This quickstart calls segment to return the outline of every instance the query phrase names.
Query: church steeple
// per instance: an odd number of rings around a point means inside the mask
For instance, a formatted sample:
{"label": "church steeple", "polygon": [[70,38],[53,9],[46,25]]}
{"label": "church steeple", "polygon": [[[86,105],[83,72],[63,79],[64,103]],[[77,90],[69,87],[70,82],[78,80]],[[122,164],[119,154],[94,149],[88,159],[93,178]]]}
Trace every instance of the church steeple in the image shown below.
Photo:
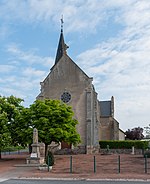
{"label": "church steeple", "polygon": [[63,22],[64,24],[63,20],[63,16],[61,19],[61,32],[58,46],[55,60],[55,65],[57,63],[64,54],[66,54],[66,51],[68,47],[65,43],[64,41],[63,30]]}

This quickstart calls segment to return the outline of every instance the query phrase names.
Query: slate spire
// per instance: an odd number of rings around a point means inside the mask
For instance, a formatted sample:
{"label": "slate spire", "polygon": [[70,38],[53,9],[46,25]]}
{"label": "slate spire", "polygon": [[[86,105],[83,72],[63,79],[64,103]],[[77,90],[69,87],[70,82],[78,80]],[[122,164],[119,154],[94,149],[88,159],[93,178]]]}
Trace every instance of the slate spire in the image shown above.
{"label": "slate spire", "polygon": [[66,51],[68,47],[65,43],[64,41],[63,30],[63,22],[64,24],[63,20],[63,16],[61,19],[61,32],[58,46],[55,60],[55,64],[59,61],[62,56],[67,53]]}

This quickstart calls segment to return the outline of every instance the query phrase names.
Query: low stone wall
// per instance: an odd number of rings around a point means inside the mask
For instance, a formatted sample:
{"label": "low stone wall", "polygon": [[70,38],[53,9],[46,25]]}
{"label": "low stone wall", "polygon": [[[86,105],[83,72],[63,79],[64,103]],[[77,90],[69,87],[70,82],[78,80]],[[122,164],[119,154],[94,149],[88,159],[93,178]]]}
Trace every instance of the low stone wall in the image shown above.
{"label": "low stone wall", "polygon": [[[68,148],[56,150],[54,153],[56,155],[69,155],[82,154],[86,154],[85,147],[76,147],[78,148],[70,149]],[[90,153],[92,154],[132,154],[132,149],[108,149],[110,150],[106,149],[101,149],[100,148],[99,153],[95,152]],[[143,155],[143,150],[141,149],[134,149],[134,154],[137,155]]]}
{"label": "low stone wall", "polygon": [[70,149],[68,148],[56,150],[54,153],[56,155],[70,155],[73,154],[71,155],[76,154],[85,154],[86,152],[85,151],[85,147],[83,146],[79,146],[73,149]]}
{"label": "low stone wall", "polygon": [[[103,154],[111,153],[112,154],[132,154],[132,149],[108,149],[110,150],[104,149],[100,149],[100,153]],[[134,154],[136,155],[143,154],[143,150],[141,149],[134,149]]]}

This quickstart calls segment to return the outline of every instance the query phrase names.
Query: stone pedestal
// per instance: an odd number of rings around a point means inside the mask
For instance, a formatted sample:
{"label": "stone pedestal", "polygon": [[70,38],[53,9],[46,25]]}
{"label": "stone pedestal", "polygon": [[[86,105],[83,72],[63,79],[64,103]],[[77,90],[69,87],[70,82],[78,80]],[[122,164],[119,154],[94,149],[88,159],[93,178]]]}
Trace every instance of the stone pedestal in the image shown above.
{"label": "stone pedestal", "polygon": [[33,143],[31,146],[32,146],[32,151],[31,155],[38,155],[36,156],[32,156],[35,157],[39,158],[40,156],[40,144],[36,143],[38,144]]}
{"label": "stone pedestal", "polygon": [[40,144],[34,144],[30,145],[32,146],[32,152],[29,158],[27,158],[27,164],[43,164],[44,162],[44,157],[41,157],[40,154]]}
{"label": "stone pedestal", "polygon": [[[29,164],[43,164],[44,162],[44,158],[45,158],[43,154],[43,149],[40,150],[40,144],[38,142],[38,130],[35,128],[34,127],[33,134],[33,144],[31,145],[32,147],[32,152],[29,158],[28,157],[26,161],[28,165]],[[40,152],[41,150],[42,155],[41,157]],[[45,151],[45,146],[44,149]]]}

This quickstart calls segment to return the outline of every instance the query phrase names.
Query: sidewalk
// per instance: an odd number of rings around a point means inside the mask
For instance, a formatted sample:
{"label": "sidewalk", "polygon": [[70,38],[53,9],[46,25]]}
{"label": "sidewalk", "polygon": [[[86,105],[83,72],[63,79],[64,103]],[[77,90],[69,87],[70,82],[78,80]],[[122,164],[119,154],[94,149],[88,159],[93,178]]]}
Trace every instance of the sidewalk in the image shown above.
{"label": "sidewalk", "polygon": [[118,167],[118,155],[103,155],[99,155],[95,155],[96,161],[95,174],[94,171],[94,155],[72,155],[72,174],[70,167],[70,155],[55,155],[55,164],[50,172],[46,171],[41,171],[36,167],[17,167],[14,165],[26,164],[26,159],[27,155],[11,155],[3,156],[3,158],[0,162],[0,178],[35,178],[60,179],[64,178],[69,179],[69,178],[76,179],[131,179],[146,180],[150,180],[150,169],[149,164],[150,160],[148,159],[147,173],[145,173],[145,168],[144,159],[142,155],[121,155],[120,163],[121,161],[120,170],[120,174]]}

